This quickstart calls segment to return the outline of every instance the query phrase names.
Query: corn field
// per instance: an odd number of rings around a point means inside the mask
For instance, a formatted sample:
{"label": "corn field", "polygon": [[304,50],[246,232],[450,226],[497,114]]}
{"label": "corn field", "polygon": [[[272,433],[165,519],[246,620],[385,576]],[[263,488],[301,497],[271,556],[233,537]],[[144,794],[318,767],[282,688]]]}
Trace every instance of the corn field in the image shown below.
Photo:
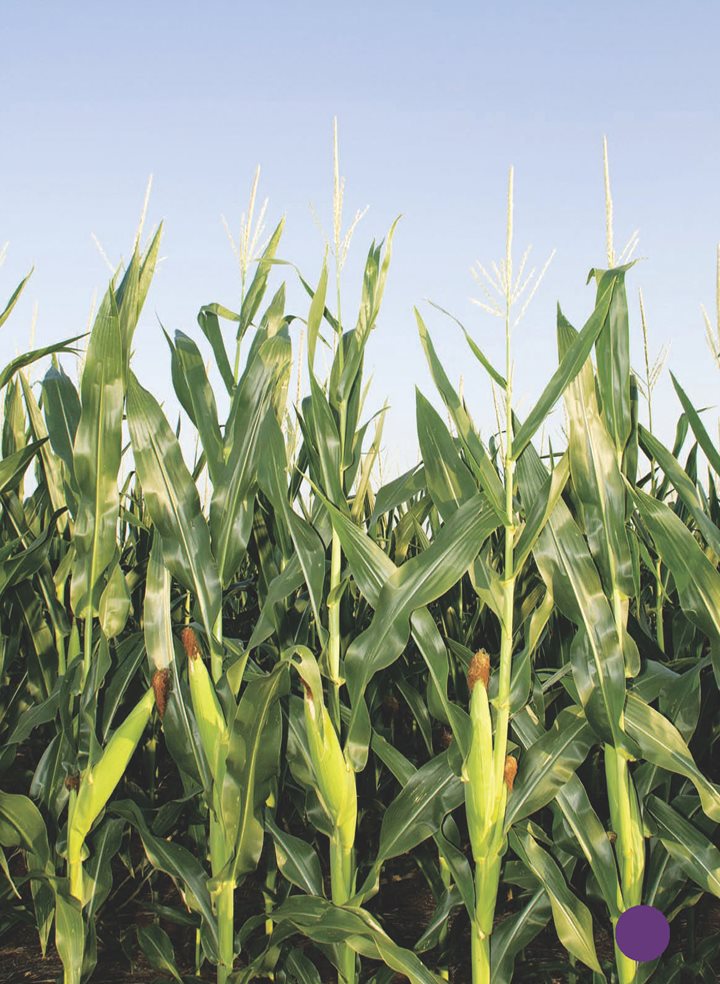
{"label": "corn field", "polygon": [[[524,354],[515,328],[540,281],[514,256],[512,171],[504,258],[489,272],[479,267],[485,308],[505,326],[506,364],[491,365],[471,329],[465,331],[471,359],[463,384],[497,407],[497,428],[481,434],[433,339],[444,315],[425,305],[413,313],[435,391],[416,395],[420,464],[390,482],[381,479],[383,409],[366,407],[365,345],[378,330],[396,228],[368,250],[358,311],[343,306],[342,268],[349,243],[338,215],[330,248],[313,280],[282,262],[282,222],[259,250],[248,225],[238,248],[243,276],[239,312],[215,303],[200,308],[195,335],[167,333],[166,378],[183,410],[175,422],[143,382],[151,374],[133,359],[133,337],[158,261],[161,227],[112,278],[88,333],[19,355],[0,371],[3,413],[0,471],[0,930],[3,938],[33,926],[35,948],[62,967],[63,984],[103,980],[101,954],[123,910],[133,914],[122,935],[122,950],[159,979],[234,984],[268,979],[288,984],[555,981],[629,984],[714,980],[720,943],[695,927],[720,891],[720,789],[712,763],[720,735],[720,445],[680,379],[673,378],[679,416],[672,448],[652,432],[652,392],[659,366],[630,366],[630,332],[647,332],[635,299],[633,260],[615,259],[609,223],[607,266],[589,272],[587,321],[575,327],[557,311],[557,367],[528,413],[517,415],[512,364]],[[670,922],[673,944],[655,961],[635,961],[616,946],[614,929],[625,910],[641,905],[658,907]],[[395,883],[428,902],[398,940],[387,901]],[[541,439],[549,414],[560,406],[566,417],[560,447]],[[288,313],[283,276],[305,289],[306,306]],[[0,325],[10,317],[25,280],[9,296]],[[537,939],[546,940],[544,960],[532,958]],[[299,360],[307,386],[295,394]]]}

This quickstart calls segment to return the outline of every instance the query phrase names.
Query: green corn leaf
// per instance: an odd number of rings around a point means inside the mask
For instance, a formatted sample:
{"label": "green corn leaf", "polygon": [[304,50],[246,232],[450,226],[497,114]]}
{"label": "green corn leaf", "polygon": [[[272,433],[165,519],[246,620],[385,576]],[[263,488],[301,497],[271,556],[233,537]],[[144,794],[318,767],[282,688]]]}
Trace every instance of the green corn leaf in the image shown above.
{"label": "green corn leaf", "polygon": [[294,948],[288,954],[285,961],[285,966],[295,984],[321,984],[321,977],[316,967],[302,949],[298,948]]}
{"label": "green corn leaf", "polygon": [[[28,871],[41,871],[50,880],[55,872],[54,861],[50,851],[46,825],[36,804],[23,794],[0,792],[0,847],[19,847],[26,851],[26,864]],[[54,912],[56,908],[52,881],[33,879],[31,886],[37,928],[41,950],[44,956],[49,936]]]}
{"label": "green corn leaf", "polygon": [[554,600],[550,591],[546,591],[539,602],[531,596],[529,600],[531,608],[524,632],[524,646],[514,659],[511,673],[510,712],[512,717],[526,705],[532,682],[531,664],[533,656],[539,645],[555,609]]}
{"label": "green corn leaf", "polygon": [[71,354],[77,353],[77,349],[72,344],[85,336],[81,334],[71,338],[34,350],[29,351],[15,358],[0,371],[0,391],[6,386],[16,372],[49,355],[62,353]]}
{"label": "green corn leaf", "polygon": [[397,689],[404,699],[413,717],[425,745],[428,754],[432,756],[433,750],[432,723],[428,706],[420,692],[403,677],[399,677],[394,681]]}
{"label": "green corn leaf", "polygon": [[468,461],[474,472],[477,480],[500,518],[505,516],[505,495],[503,487],[483,445],[478,436],[463,403],[452,386],[437,356],[426,326],[417,309],[414,310],[421,340],[435,384],[458,430],[459,436],[468,455]]}
{"label": "green corn leaf", "polygon": [[380,264],[380,259],[383,243],[381,242],[374,251],[371,249],[365,269],[361,302],[358,318],[357,331],[362,344],[374,326],[381,306],[391,260],[394,235],[401,216],[398,216],[393,222],[388,232],[385,244],[385,252]]}
{"label": "green corn leaf", "polygon": [[202,514],[198,493],[182,457],[180,446],[156,400],[141,387],[132,373],[129,377],[127,414],[136,467],[142,486],[148,511],[161,538],[164,563],[182,585],[196,594],[206,632],[211,639],[221,606],[221,593],[216,564],[211,551],[209,530]]}
{"label": "green corn leaf", "polygon": [[350,401],[352,392],[360,380],[360,371],[368,338],[377,321],[383,297],[392,254],[392,245],[395,232],[400,216],[392,224],[387,236],[384,256],[382,256],[382,243],[376,246],[374,241],[370,248],[364,271],[361,301],[355,330],[344,335],[343,342],[347,339],[349,343],[341,358],[336,357],[331,375],[330,386],[331,399],[337,407],[343,402]]}
{"label": "green corn leaf", "polygon": [[[428,669],[430,680],[429,697],[433,711],[438,718],[451,726],[463,759],[467,753],[469,738],[469,718],[465,711],[450,701],[447,694],[449,673],[447,650],[432,615],[426,608],[417,608],[410,616],[411,631]],[[384,585],[399,570],[374,540],[353,523],[347,515],[329,504],[326,504],[354,578],[361,592],[373,607],[377,608]]]}
{"label": "green corn leaf", "polygon": [[569,458],[566,453],[555,466],[539,492],[528,504],[526,511],[525,525],[515,547],[514,554],[514,571],[520,572],[526,562],[555,507],[567,483],[570,473],[570,465]]}
{"label": "green corn leaf", "polygon": [[[604,826],[591,804],[585,788],[577,775],[571,774],[555,795],[555,804],[573,833],[596,878],[604,899],[612,916],[618,917],[624,908],[615,856]],[[513,729],[526,750],[536,745],[546,733],[527,708],[513,718]],[[509,802],[509,810],[513,809],[514,790]],[[526,774],[524,769],[517,784],[521,783]],[[528,775],[532,781],[532,771],[527,769]]]}
{"label": "green corn leaf", "polygon": [[277,389],[286,383],[290,367],[290,347],[288,339],[278,335],[263,342],[247,368],[238,386],[226,440],[227,459],[218,484],[214,487],[210,515],[210,527],[214,551],[222,584],[226,587],[235,576],[246,550],[252,524],[254,488],[257,476],[257,457],[259,453],[259,439],[264,419],[269,412]]}
{"label": "green corn leaf", "polygon": [[647,457],[656,461],[674,487],[683,503],[689,511],[703,537],[716,554],[720,555],[720,530],[705,512],[695,485],[674,456],[653,434],[640,425],[639,430],[640,444]]}
{"label": "green corn leaf", "polygon": [[132,341],[138,322],[153,276],[158,257],[162,233],[162,223],[160,223],[144,256],[141,256],[139,239],[136,240],[131,261],[127,267],[119,286],[115,291],[115,298],[120,317],[120,325],[123,348],[124,364],[128,365]]}
{"label": "green corn leaf", "polygon": [[683,609],[690,620],[707,635],[710,641],[716,681],[720,682],[720,574],[708,559],[691,533],[669,506],[636,489],[631,491],[634,501],[649,530],[659,554],[672,573]]}
{"label": "green corn leaf", "polygon": [[715,473],[720,475],[720,455],[703,424],[697,411],[673,374],[671,372],[671,377],[675,390],[682,405],[686,419],[689,423],[694,435]]}
{"label": "green corn leaf", "polygon": [[505,389],[507,385],[505,378],[495,369],[477,345],[460,321],[451,314],[445,309],[431,301],[429,303],[448,317],[460,327],[472,352],[491,378],[501,389]]}
{"label": "green corn leaf", "polygon": [[38,441],[34,441],[0,461],[0,493],[11,491],[15,490],[30,463],[40,450],[47,438]]}
{"label": "green corn leaf", "polygon": [[154,537],[148,562],[143,611],[143,626],[145,647],[152,670],[166,670],[174,660],[174,650],[171,621],[171,577],[163,561],[162,544],[159,537]]}
{"label": "green corn leaf", "polygon": [[[625,694],[625,658],[618,638],[612,609],[604,593],[599,575],[583,537],[563,500],[559,499],[533,550],[537,566],[560,611],[578,627],[571,654],[574,680],[589,721],[600,737],[610,741],[617,747],[627,746],[623,723],[623,710]],[[529,445],[518,463],[518,481],[523,501],[530,501],[539,493],[547,479],[547,473],[533,447]]]}
{"label": "green corn leaf", "polygon": [[720,791],[698,768],[691,753],[679,732],[664,716],[632,693],[628,693],[626,709],[626,720],[628,732],[637,743],[644,759],[660,768],[685,777],[691,781],[697,790],[703,809],[707,816],[720,823]]}
{"label": "green corn leaf", "polygon": [[377,857],[373,865],[377,871],[387,859],[410,853],[416,846],[434,835],[439,829],[445,816],[461,805],[464,799],[463,781],[450,769],[447,753],[441,753],[412,774],[397,797],[388,806],[383,816]]}
{"label": "green corn leaf", "polygon": [[110,288],[101,306],[90,337],[81,383],[81,413],[73,448],[74,480],[78,497],[78,508],[74,533],[75,560],[72,579],[72,605],[77,616],[88,618],[97,613],[102,576],[115,555],[119,498],[117,480],[121,457],[122,420],[124,396],[124,368],[118,314],[113,293]]}
{"label": "green corn leaf", "polygon": [[310,379],[311,396],[303,402],[303,409],[307,423],[311,426],[312,440],[318,467],[317,481],[322,491],[336,504],[342,503],[344,499],[340,478],[341,462],[341,442],[337,424],[325,393],[312,375]]}
{"label": "green corn leaf", "polygon": [[604,420],[617,452],[622,453],[629,439],[632,428],[632,419],[630,383],[629,326],[627,300],[625,286],[625,274],[633,263],[608,270],[591,269],[588,278],[595,277],[597,284],[597,306],[608,287],[612,289],[604,327],[597,339],[596,345],[598,369],[598,381]]}
{"label": "green corn leaf", "polygon": [[215,484],[219,482],[224,461],[223,452],[223,444],[218,421],[218,414],[215,399],[199,349],[193,340],[181,331],[176,331],[174,343],[166,336],[171,352],[171,368],[173,384],[178,399],[198,431],[205,456],[211,481]]}
{"label": "green corn leaf", "polygon": [[[475,893],[473,877],[470,866],[464,853],[444,834],[446,830],[451,837],[457,830],[450,816],[445,814],[444,823],[436,829],[432,835],[438,847],[440,855],[445,861],[452,872],[452,876],[461,898],[472,920],[475,907]],[[392,773],[404,788],[419,772],[406,757],[374,730],[372,740],[372,747],[375,754]],[[371,870],[358,894],[358,899],[367,898],[377,890],[379,867],[376,863]],[[459,834],[455,837],[459,844]]]}
{"label": "green corn leaf", "polygon": [[286,292],[285,283],[282,283],[274,295],[260,321],[260,330],[266,332],[268,337],[272,337],[280,332],[283,328],[287,328],[295,318],[294,316],[285,314]]}
{"label": "green corn leaf", "polygon": [[200,861],[191,851],[179,844],[156,836],[152,833],[136,803],[129,800],[125,800],[112,803],[112,812],[128,821],[137,830],[150,863],[158,870],[162,871],[176,881],[187,887],[186,900],[189,907],[203,917],[204,927],[214,950],[217,951],[217,924],[207,886],[207,876]]}
{"label": "green corn leaf", "polygon": [[450,726],[458,748],[458,752],[461,759],[466,755],[469,746],[470,724],[467,712],[449,699],[448,694],[449,663],[445,643],[430,611],[426,608],[414,610],[410,618],[411,633],[428,670],[428,691],[427,696],[429,710],[437,719]]}
{"label": "green corn leaf", "polygon": [[390,968],[409,980],[413,984],[439,984],[440,979],[426,968],[414,953],[395,944],[371,915],[363,910],[347,906],[336,906],[326,900],[310,896],[293,896],[273,911],[273,920],[280,923],[289,922],[300,932],[319,943],[345,943],[362,956],[383,961]]}
{"label": "green corn leaf", "polygon": [[0,551],[0,598],[8,588],[34,576],[43,566],[47,561],[54,531],[53,516],[45,529],[38,538],[31,542],[28,547],[15,553],[13,549],[21,543],[20,538],[5,545]]}
{"label": "green corn leaf", "polygon": [[11,380],[6,390],[4,405],[4,418],[2,432],[2,457],[8,457],[26,446],[27,442],[27,432],[26,418],[19,385],[15,380]]}
{"label": "green corn leaf", "polygon": [[49,698],[30,707],[22,716],[15,727],[5,739],[6,745],[20,744],[27,740],[36,727],[54,720],[57,713],[61,695],[61,688],[59,680]]}
{"label": "green corn leaf", "polygon": [[464,504],[444,526],[426,551],[408,561],[389,577],[382,589],[371,625],[352,642],[346,654],[345,671],[352,707],[346,750],[354,768],[362,769],[365,763],[370,736],[368,711],[364,701],[364,691],[375,673],[391,665],[401,654],[410,633],[410,619],[413,612],[426,606],[446,592],[462,575],[474,560],[485,540],[498,525],[498,516],[488,505],[483,495],[478,494]]}
{"label": "green corn leaf", "polygon": [[138,943],[149,963],[154,969],[170,975],[174,980],[182,982],[182,978],[176,967],[174,948],[166,932],[159,926],[155,924],[136,927]]}
{"label": "green corn leaf", "polygon": [[212,304],[201,307],[197,319],[201,329],[211,346],[219,372],[229,394],[232,394],[235,387],[235,381],[232,369],[229,362],[219,323],[219,315],[224,314],[224,310],[220,305]]}
{"label": "green corn leaf", "polygon": [[[53,511],[66,510],[66,497],[62,476],[61,463],[53,452],[51,445],[47,442],[48,434],[40,408],[25,374],[21,371],[19,376],[27,412],[30,435],[35,442],[40,442],[40,457],[47,490]],[[62,519],[59,528],[64,531],[67,519]]]}
{"label": "green corn leaf", "polygon": [[284,229],[285,222],[283,218],[273,232],[260,258],[256,272],[252,282],[246,293],[241,309],[237,335],[237,339],[241,340],[256,315],[267,287],[268,278],[272,268],[272,262],[274,258]]}
{"label": "green corn leaf", "polygon": [[47,830],[41,814],[36,805],[25,795],[0,791],[0,844],[4,847],[21,847],[36,859],[37,866],[48,873],[52,873],[54,870],[48,841]]}
{"label": "green corn leaf", "polygon": [[417,431],[422,457],[425,463],[425,474],[428,490],[443,520],[447,521],[456,510],[458,506],[477,493],[477,486],[470,473],[461,460],[451,436],[440,416],[420,392],[416,389],[416,403]]}
{"label": "green corn leaf", "polygon": [[675,682],[664,691],[660,703],[660,709],[673,723],[688,744],[696,730],[701,709],[701,674],[710,661],[706,659],[697,663],[678,677]]}
{"label": "green corn leaf", "polygon": [[119,268],[115,274],[111,287],[119,317],[120,336],[122,345],[122,354],[125,372],[129,363],[130,350],[132,339],[139,315],[139,299],[138,295],[140,267],[139,243],[136,238],[130,262],[126,267],[119,285],[116,289],[115,282],[119,274]]}
{"label": "green corn leaf", "polygon": [[526,866],[543,886],[549,898],[556,930],[562,945],[574,956],[597,973],[601,972],[594,944],[591,912],[570,890],[560,869],[549,853],[540,846],[530,833],[517,828],[510,833],[510,844]]}
{"label": "green corn leaf", "polygon": [[118,818],[105,820],[92,840],[90,857],[86,863],[83,871],[85,887],[86,912],[88,920],[92,920],[108,897],[112,887],[112,877],[111,862],[119,850],[125,829],[125,822]]}
{"label": "green corn leaf", "polygon": [[311,303],[307,320],[308,367],[311,374],[313,374],[315,357],[320,328],[325,312],[325,301],[327,290],[328,275],[326,258],[325,258],[316,290],[310,290],[311,298]]}
{"label": "green corn leaf", "polygon": [[492,981],[498,984],[512,984],[514,966],[517,955],[542,932],[552,916],[552,910],[548,896],[543,888],[539,888],[530,898],[520,911],[503,920],[491,934],[491,967]]}
{"label": "green corn leaf", "polygon": [[34,270],[33,267],[18,285],[12,294],[4,309],[0,314],[0,328],[6,322],[21,294],[28,282]]}
{"label": "green corn leaf", "polygon": [[276,625],[274,611],[275,607],[288,598],[304,582],[304,574],[298,557],[295,553],[288,562],[284,570],[273,579],[268,587],[260,612],[245,650],[249,652],[270,637]]}
{"label": "green corn leaf", "polygon": [[313,847],[304,840],[291,834],[280,828],[268,814],[265,819],[265,825],[273,839],[277,864],[280,871],[288,881],[309,895],[324,896],[322,872],[319,858]]}
{"label": "green corn leaf", "polygon": [[402,786],[405,786],[417,771],[416,767],[412,763],[402,752],[376,731],[373,731],[372,742],[372,749],[377,757],[389,770]]}
{"label": "green corn leaf", "polygon": [[399,506],[404,504],[426,488],[425,473],[424,466],[418,465],[378,489],[375,498],[375,503],[369,525],[374,527],[379,517],[384,516]]}
{"label": "green corn leaf", "polygon": [[132,633],[116,644],[117,665],[104,688],[102,715],[101,741],[106,741],[121,703],[141,664],[144,654],[142,633]]}
{"label": "green corn leaf", "polygon": [[52,365],[48,370],[42,382],[43,406],[47,430],[52,448],[65,464],[70,481],[74,484],[74,465],[73,448],[81,413],[80,399],[73,383],[60,366]]}
{"label": "green corn leaf", "polygon": [[[580,508],[580,513],[590,549],[609,596],[616,590],[628,598],[633,592],[630,550],[625,528],[626,490],[617,460],[616,446],[606,428],[597,401],[592,363],[589,359],[565,390],[564,396],[569,424],[568,452],[573,486]],[[558,346],[562,356],[579,336],[558,310]]]}
{"label": "green corn leaf", "polygon": [[137,292],[138,304],[139,311],[141,311],[145,301],[154,274],[158,259],[160,245],[164,227],[162,220],[156,230],[144,255],[141,260],[139,280]]}
{"label": "green corn leaf", "polygon": [[255,869],[260,858],[263,842],[263,825],[260,814],[279,769],[282,737],[282,725],[279,699],[288,689],[288,663],[278,663],[271,673],[251,680],[245,688],[230,732],[226,769],[221,792],[222,813],[225,828],[234,846],[231,869],[234,880]]}
{"label": "green corn leaf", "polygon": [[437,902],[431,918],[425,926],[423,933],[414,946],[414,950],[418,953],[425,953],[434,949],[446,938],[448,922],[456,908],[462,905],[463,901],[459,891],[455,885],[452,885],[444,891]]}
{"label": "green corn leaf", "polygon": [[560,789],[564,787],[585,759],[595,739],[582,711],[576,707],[562,709],[550,730],[540,736],[527,750],[520,761],[517,778],[512,791],[509,795],[505,818],[505,829],[509,830],[513,824],[533,814],[553,800]]}
{"label": "green corn leaf", "polygon": [[[28,677],[32,684],[41,694],[43,699],[49,696],[53,689],[57,674],[58,664],[56,642],[46,619],[41,594],[34,590],[33,582],[25,580],[13,585],[14,602],[21,617],[31,643],[26,650]],[[42,585],[42,568],[37,577]]]}
{"label": "green corn leaf", "polygon": [[607,319],[615,282],[611,280],[598,294],[595,309],[583,328],[566,351],[558,368],[528,416],[513,438],[513,457],[517,460],[530,442],[568,385],[582,368],[605,324]]}
{"label": "green corn leaf", "polygon": [[652,834],[660,839],[668,852],[690,878],[704,890],[720,898],[720,850],[710,842],[706,836],[672,807],[655,796],[651,796],[646,799],[644,806],[644,819]]}
{"label": "green corn leaf", "polygon": [[312,526],[292,509],[288,500],[286,456],[285,446],[280,426],[273,414],[267,414],[261,430],[260,444],[265,450],[259,464],[260,482],[278,515],[282,517],[290,535],[297,559],[301,567],[308,590],[318,631],[322,640],[325,635],[320,616],[325,576],[325,547]]}

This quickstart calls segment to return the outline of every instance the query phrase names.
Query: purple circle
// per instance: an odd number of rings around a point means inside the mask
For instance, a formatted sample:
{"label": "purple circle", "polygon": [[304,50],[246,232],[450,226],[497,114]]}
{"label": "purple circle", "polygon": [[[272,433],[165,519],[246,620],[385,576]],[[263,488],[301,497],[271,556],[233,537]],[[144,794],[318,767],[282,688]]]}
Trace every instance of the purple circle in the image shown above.
{"label": "purple circle", "polygon": [[631,959],[641,962],[653,961],[661,955],[667,947],[670,939],[670,927],[665,915],[656,907],[648,905],[638,905],[628,909],[619,916],[615,931],[617,945],[621,952]]}

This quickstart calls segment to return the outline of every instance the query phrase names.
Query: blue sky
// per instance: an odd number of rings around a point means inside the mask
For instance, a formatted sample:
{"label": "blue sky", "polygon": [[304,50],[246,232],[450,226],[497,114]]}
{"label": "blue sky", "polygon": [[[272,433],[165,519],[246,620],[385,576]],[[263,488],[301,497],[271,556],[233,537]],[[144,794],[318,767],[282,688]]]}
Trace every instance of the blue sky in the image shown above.
{"label": "blue sky", "polygon": [[[0,296],[7,296],[32,263],[36,268],[26,296],[0,335],[0,362],[26,348],[34,303],[38,303],[37,345],[84,331],[94,289],[103,290],[108,271],[90,235],[94,232],[113,261],[128,254],[150,172],[155,182],[147,221],[166,220],[162,262],[136,337],[135,371],[172,406],[167,349],[158,323],[199,336],[197,309],[212,300],[237,307],[240,279],[219,215],[237,227],[256,164],[262,164],[260,198],[269,197],[268,228],[284,213],[288,223],[281,254],[297,263],[310,280],[318,275],[324,243],[309,209],[313,202],[325,227],[330,229],[332,117],[338,115],[348,220],[359,207],[370,206],[356,233],[345,273],[344,312],[354,312],[366,248],[402,212],[383,312],[368,352],[368,369],[375,373],[368,411],[388,397],[392,408],[385,432],[385,457],[392,472],[415,461],[414,385],[433,394],[411,309],[421,304],[452,379],[464,375],[465,391],[478,422],[490,429],[493,417],[489,391],[458,330],[424,304],[427,297],[454,311],[492,358],[501,361],[501,325],[470,303],[478,291],[469,271],[475,259],[489,262],[502,255],[507,168],[515,165],[517,248],[531,243],[536,261],[558,250],[542,286],[515,337],[519,409],[528,408],[555,367],[555,303],[580,328],[593,304],[586,271],[605,262],[601,136],[608,135],[618,246],[638,227],[642,260],[629,275],[634,364],[643,365],[636,290],[643,287],[653,350],[671,343],[670,364],[698,405],[715,404],[718,375],[705,344],[700,303],[714,311],[715,249],[720,236],[720,116],[716,78],[716,40],[720,33],[720,8],[712,3],[430,3],[298,4],[190,3],[58,4],[4,1],[2,12],[3,59],[0,63],[0,243],[10,242],[0,277]],[[678,406],[666,374],[655,393],[658,431],[670,441]],[[289,307],[305,315],[306,299],[292,285]]]}

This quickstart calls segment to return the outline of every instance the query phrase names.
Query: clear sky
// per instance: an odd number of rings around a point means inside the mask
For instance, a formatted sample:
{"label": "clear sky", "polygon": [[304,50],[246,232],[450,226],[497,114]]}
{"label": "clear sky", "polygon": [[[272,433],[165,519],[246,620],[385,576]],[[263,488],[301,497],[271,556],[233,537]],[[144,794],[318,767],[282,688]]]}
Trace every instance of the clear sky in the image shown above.
{"label": "clear sky", "polygon": [[[452,379],[464,375],[465,391],[478,421],[489,428],[493,419],[488,387],[457,329],[424,303],[428,297],[457,314],[490,356],[501,362],[501,325],[470,302],[478,293],[469,266],[502,256],[507,168],[515,165],[517,244],[541,263],[553,247],[558,252],[515,340],[519,410],[529,407],[555,366],[555,303],[580,328],[592,308],[592,288],[584,286],[588,269],[605,261],[602,136],[608,134],[618,247],[638,228],[642,261],[629,275],[634,365],[643,368],[636,289],[643,287],[653,350],[671,343],[670,365],[699,406],[715,405],[718,374],[706,347],[700,304],[715,312],[715,247],[720,237],[720,107],[716,77],[720,8],[715,2],[501,2],[229,3],[62,3],[4,0],[0,8],[0,243],[10,242],[0,275],[0,296],[6,297],[32,263],[36,268],[26,296],[0,334],[0,363],[27,347],[34,303],[38,305],[36,343],[42,344],[84,331],[94,289],[103,290],[109,274],[91,232],[114,262],[129,252],[149,173],[155,175],[148,223],[165,219],[164,257],[136,336],[135,372],[172,406],[167,348],[158,322],[200,336],[196,310],[212,300],[237,307],[240,277],[219,216],[238,226],[256,164],[262,164],[260,198],[269,197],[268,230],[284,213],[288,227],[279,255],[292,259],[312,281],[319,272],[324,242],[309,208],[312,201],[326,229],[330,229],[332,117],[338,114],[347,220],[361,207],[370,206],[356,233],[346,271],[344,312],[354,312],[366,248],[402,212],[383,311],[367,357],[374,379],[368,411],[388,397],[392,407],[384,442],[389,471],[415,461],[414,385],[433,394],[411,309],[421,304]],[[655,392],[660,435],[670,438],[679,407],[666,374]],[[306,298],[292,286],[290,308],[306,315]]]}

